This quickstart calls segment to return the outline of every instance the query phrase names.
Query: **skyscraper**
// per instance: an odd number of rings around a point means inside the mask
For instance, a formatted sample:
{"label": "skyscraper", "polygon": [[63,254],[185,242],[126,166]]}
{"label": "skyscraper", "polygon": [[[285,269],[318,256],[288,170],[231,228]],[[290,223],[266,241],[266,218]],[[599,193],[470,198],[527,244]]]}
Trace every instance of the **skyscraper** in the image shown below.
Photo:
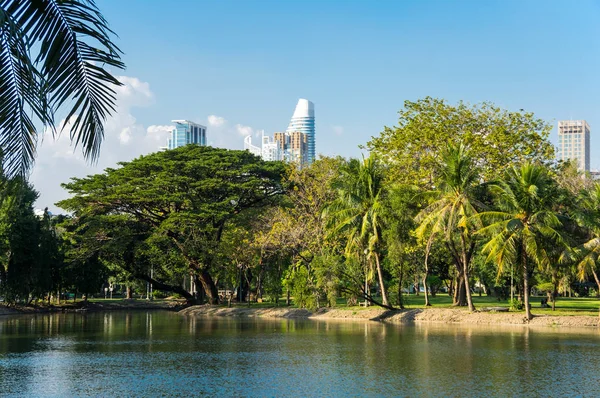
{"label": "skyscraper", "polygon": [[304,99],[299,99],[289,125],[286,131],[288,133],[300,132],[306,134],[307,146],[307,153],[306,160],[309,165],[314,161],[316,156],[315,149],[315,126],[314,105],[311,101]]}
{"label": "skyscraper", "polygon": [[176,127],[171,131],[171,135],[168,140],[167,148],[172,149],[190,144],[194,144],[206,146],[206,127],[187,120],[172,120]]}
{"label": "skyscraper", "polygon": [[560,160],[576,160],[579,171],[590,171],[590,127],[585,120],[568,120],[558,122],[558,137],[559,141],[557,157]]}
{"label": "skyscraper", "polygon": [[276,161],[283,160],[283,146],[276,140],[268,136],[264,135],[264,129],[261,133],[262,137],[261,143],[261,147],[252,144],[252,136],[248,135],[244,140],[244,149],[261,158],[266,161]]}

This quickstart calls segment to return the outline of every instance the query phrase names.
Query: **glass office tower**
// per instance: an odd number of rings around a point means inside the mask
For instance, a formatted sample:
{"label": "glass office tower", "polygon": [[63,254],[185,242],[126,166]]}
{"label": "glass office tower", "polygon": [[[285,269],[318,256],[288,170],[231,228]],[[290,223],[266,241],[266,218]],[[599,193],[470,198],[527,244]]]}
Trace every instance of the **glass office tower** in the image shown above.
{"label": "glass office tower", "polygon": [[187,120],[172,120],[176,127],[171,131],[171,135],[168,140],[167,148],[172,149],[190,144],[194,144],[206,146],[206,127]]}
{"label": "glass office tower", "polygon": [[569,120],[558,122],[558,136],[559,142],[557,156],[558,160],[575,160],[580,171],[590,171],[590,127],[585,120]]}

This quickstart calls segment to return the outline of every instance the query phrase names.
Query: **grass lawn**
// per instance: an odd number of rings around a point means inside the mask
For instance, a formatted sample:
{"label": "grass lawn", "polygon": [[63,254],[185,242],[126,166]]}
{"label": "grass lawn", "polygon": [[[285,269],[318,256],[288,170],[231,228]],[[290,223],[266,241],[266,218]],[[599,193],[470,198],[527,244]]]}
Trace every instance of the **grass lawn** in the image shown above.
{"label": "grass lawn", "polygon": [[[554,311],[550,308],[541,308],[540,302],[543,297],[530,297],[531,306],[533,315],[564,315],[568,316],[577,315],[583,315],[598,316],[600,305],[600,299],[594,297],[576,298],[566,298],[558,297],[556,304],[556,310]],[[472,296],[476,308],[487,307],[508,307],[509,305],[507,300],[498,301],[497,298],[484,295],[482,296],[476,294]],[[457,308],[452,306],[452,298],[446,294],[438,294],[437,297],[429,297],[433,308]],[[405,308],[410,309],[423,308],[424,297],[422,294],[418,296],[412,295],[407,295],[403,296]],[[337,309],[346,309],[354,311],[359,311],[377,307],[347,306],[345,299],[341,298],[337,300]],[[131,302],[118,298],[110,299],[96,298],[88,301],[101,303],[104,302],[116,305],[123,303],[131,304]],[[271,308],[276,305],[272,302],[264,301],[260,303],[253,302],[249,304],[251,308]],[[248,303],[231,303],[235,307],[247,307]],[[279,302],[280,307],[285,307],[285,298],[281,298]],[[153,303],[161,303],[169,300],[154,300]],[[143,303],[147,301],[139,299],[134,301]],[[467,310],[467,307],[458,307],[458,309]],[[295,307],[293,300],[291,308]]]}

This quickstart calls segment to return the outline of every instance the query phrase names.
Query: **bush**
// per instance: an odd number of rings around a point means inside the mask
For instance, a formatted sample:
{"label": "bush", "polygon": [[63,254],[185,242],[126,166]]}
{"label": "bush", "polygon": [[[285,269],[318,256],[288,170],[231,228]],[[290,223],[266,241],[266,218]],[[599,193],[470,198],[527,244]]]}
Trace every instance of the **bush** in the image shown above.
{"label": "bush", "polygon": [[519,311],[524,309],[524,303],[522,302],[518,299],[511,299],[513,300],[509,300],[510,309],[513,310],[519,310]]}

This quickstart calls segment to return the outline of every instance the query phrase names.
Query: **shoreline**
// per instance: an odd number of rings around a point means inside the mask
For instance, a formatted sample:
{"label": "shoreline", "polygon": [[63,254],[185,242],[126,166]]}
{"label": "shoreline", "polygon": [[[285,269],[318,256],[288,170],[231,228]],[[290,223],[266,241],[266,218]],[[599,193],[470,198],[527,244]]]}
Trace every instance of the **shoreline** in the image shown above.
{"label": "shoreline", "polygon": [[82,302],[78,302],[73,305],[43,307],[8,307],[0,305],[0,316],[57,313],[78,313],[124,311],[137,311],[160,310],[173,311],[186,316],[259,318],[276,319],[338,320],[360,322],[368,321],[395,324],[418,324],[422,323],[435,324],[469,325],[557,327],[568,327],[592,329],[600,326],[599,316],[579,315],[536,315],[528,322],[522,312],[469,312],[465,309],[453,308],[416,308],[401,310],[387,310],[376,307],[356,309],[321,308],[315,311],[304,309],[284,307],[255,308],[251,307],[228,307],[205,305],[188,306],[178,301],[169,301],[151,302],[133,300],[129,302],[90,302],[84,307]]}
{"label": "shoreline", "polygon": [[271,308],[248,308],[234,307],[230,308],[217,306],[199,305],[188,307],[179,311],[179,314],[190,316],[225,317],[248,317],[324,320],[374,321],[395,324],[412,324],[425,323],[506,326],[510,325],[556,327],[578,327],[591,328],[600,326],[600,318],[596,316],[574,315],[570,316],[562,315],[536,315],[530,320],[525,319],[524,313],[514,312],[478,312],[470,313],[464,309],[446,308],[437,308],[394,310],[395,311],[376,308],[353,311],[346,309],[322,308],[314,312],[304,309],[275,307]]}
{"label": "shoreline", "polygon": [[179,311],[185,307],[184,303],[177,301],[160,301],[158,302],[142,300],[133,300],[129,301],[113,301],[101,302],[97,301],[84,303],[82,300],[75,303],[66,303],[62,305],[40,306],[23,306],[9,307],[4,305],[0,305],[0,316],[57,313],[76,313],[124,311],[158,310]]}

